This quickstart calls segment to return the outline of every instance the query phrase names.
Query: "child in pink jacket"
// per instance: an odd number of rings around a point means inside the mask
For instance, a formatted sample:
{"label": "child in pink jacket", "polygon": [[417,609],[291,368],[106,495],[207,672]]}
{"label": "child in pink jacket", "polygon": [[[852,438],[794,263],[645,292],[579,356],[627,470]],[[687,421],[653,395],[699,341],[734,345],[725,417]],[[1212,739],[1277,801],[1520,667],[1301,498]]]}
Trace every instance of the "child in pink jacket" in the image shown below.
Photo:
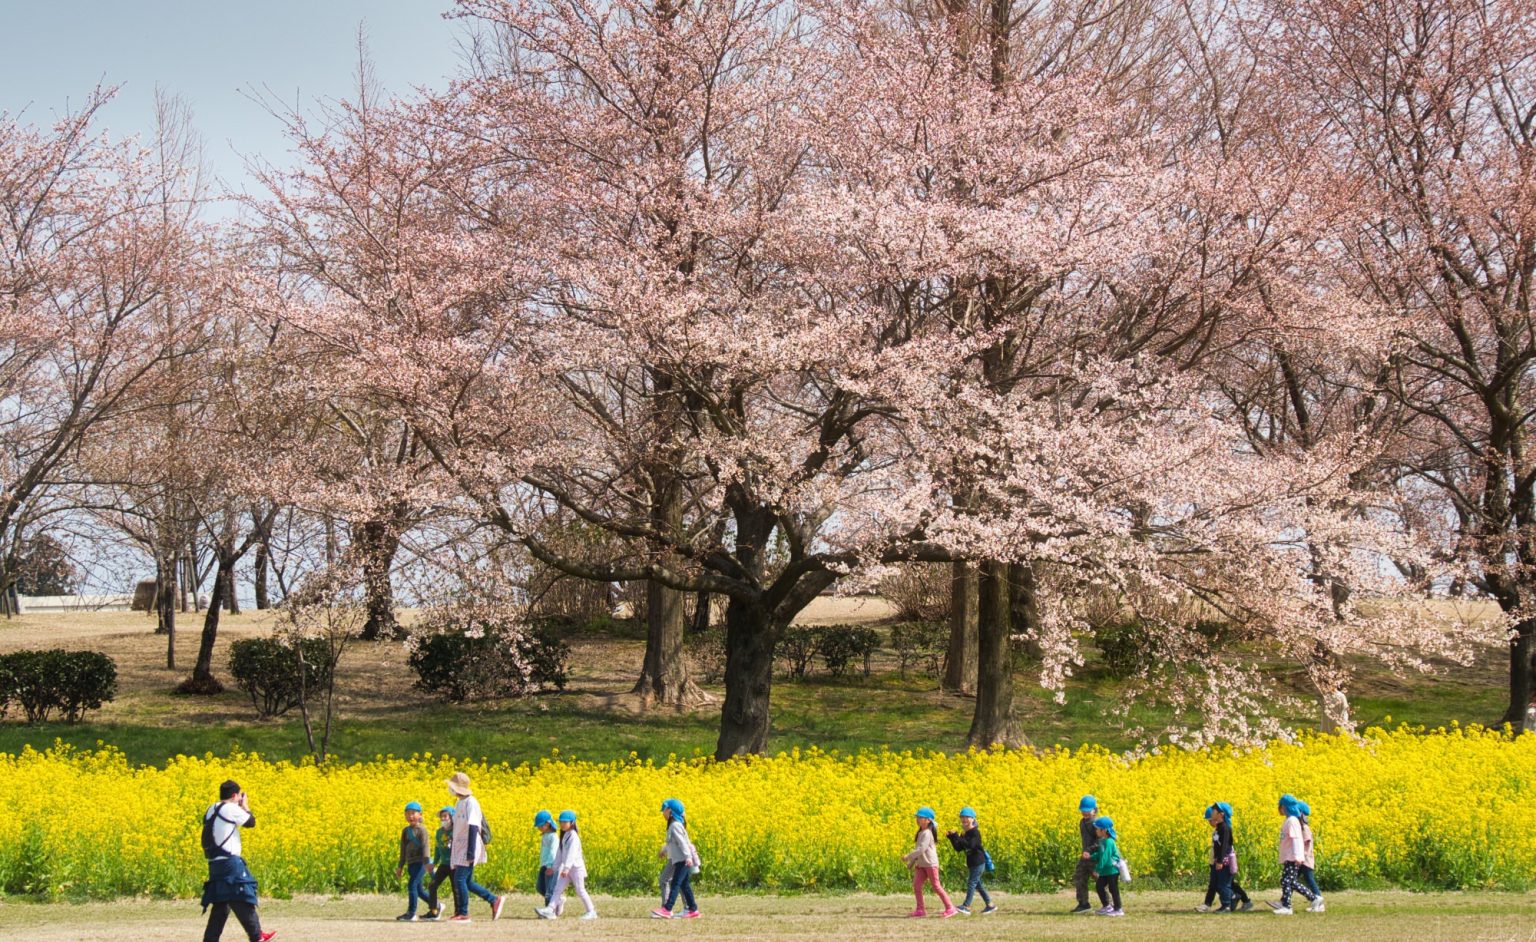
{"label": "child in pink jacket", "polygon": [[1310,902],[1316,900],[1316,895],[1301,881],[1300,872],[1307,859],[1306,835],[1299,817],[1299,803],[1294,796],[1285,793],[1279,801],[1278,810],[1283,819],[1280,831],[1279,858],[1282,868],[1281,889],[1282,897],[1279,904],[1269,903],[1276,915],[1292,915],[1291,900],[1293,892],[1299,893]]}
{"label": "child in pink jacket", "polygon": [[924,886],[930,884],[945,907],[942,916],[948,918],[956,915],[958,911],[942,887],[939,876],[939,861],[936,846],[936,820],[934,811],[928,807],[921,807],[915,812],[918,827],[913,850],[902,857],[904,861],[913,871],[913,885],[917,908],[911,913],[910,917],[922,917],[926,915],[924,897]]}

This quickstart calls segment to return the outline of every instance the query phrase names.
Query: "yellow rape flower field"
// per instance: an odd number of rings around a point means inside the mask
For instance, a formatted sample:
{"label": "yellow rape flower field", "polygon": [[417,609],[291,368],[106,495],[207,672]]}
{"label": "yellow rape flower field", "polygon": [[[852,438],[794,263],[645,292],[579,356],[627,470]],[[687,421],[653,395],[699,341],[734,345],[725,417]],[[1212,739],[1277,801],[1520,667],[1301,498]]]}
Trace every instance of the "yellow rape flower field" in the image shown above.
{"label": "yellow rape flower field", "polygon": [[[403,804],[418,799],[432,812],[450,798],[442,782],[457,769],[469,773],[494,831],[489,862],[475,876],[492,889],[530,893],[538,855],[531,817],[540,808],[578,811],[594,891],[638,895],[654,888],[664,827],[657,808],[666,796],[682,799],[703,861],[699,892],[900,891],[909,886],[899,855],[911,846],[913,809],[933,805],[947,827],[962,805],[974,805],[997,868],[992,884],[1011,891],[1051,891],[1067,881],[1076,850],[1077,800],[1091,792],[1117,823],[1122,849],[1138,876],[1134,887],[1203,887],[1208,831],[1201,810],[1215,799],[1232,803],[1245,884],[1272,887],[1278,879],[1276,797],[1288,791],[1310,802],[1317,837],[1318,873],[1325,891],[1380,888],[1529,890],[1536,882],[1536,739],[1476,729],[1371,731],[1363,741],[1319,735],[1251,750],[1173,751],[1132,760],[1098,749],[946,755],[879,752],[845,757],[814,752],[719,764],[707,761],[585,763],[549,758],[534,764],[467,765],[431,755],[319,768],[246,756],[173,758],[162,767],[134,767],[112,749],[86,754],[63,749],[0,756],[0,892],[37,898],[195,897],[205,875],[198,842],[199,818],[226,777],[241,782],[260,823],[245,835],[245,849],[267,897],[397,891],[393,872]],[[946,884],[961,885],[960,856],[944,849]]]}

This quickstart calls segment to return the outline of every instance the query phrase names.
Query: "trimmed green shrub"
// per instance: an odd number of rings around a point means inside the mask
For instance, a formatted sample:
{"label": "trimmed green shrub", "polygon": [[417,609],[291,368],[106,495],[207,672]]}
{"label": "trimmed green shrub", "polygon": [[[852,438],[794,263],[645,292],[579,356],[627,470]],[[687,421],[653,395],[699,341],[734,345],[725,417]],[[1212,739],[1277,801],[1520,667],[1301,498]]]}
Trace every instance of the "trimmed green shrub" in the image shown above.
{"label": "trimmed green shrub", "polygon": [[253,706],[261,717],[279,716],[299,705],[302,691],[317,692],[327,685],[333,669],[330,646],[324,638],[307,638],[300,643],[303,651],[303,668],[294,644],[282,639],[269,637],[236,640],[230,647],[229,669],[238,686],[247,692]]}
{"label": "trimmed green shrub", "polygon": [[79,723],[87,710],[98,709],[115,698],[117,683],[116,663],[107,655],[98,652],[53,649],[40,651],[18,651],[0,656],[0,715],[12,704],[19,706],[30,724],[47,721],[55,712],[68,723]]}
{"label": "trimmed green shrub", "polygon": [[408,664],[418,677],[413,686],[444,701],[454,703],[488,699],[525,696],[546,689],[565,688],[570,647],[544,630],[530,630],[511,622],[470,616],[450,617],[413,636]]}
{"label": "trimmed green shrub", "polygon": [[821,629],[820,655],[829,673],[835,676],[843,676],[852,662],[862,661],[864,676],[870,676],[870,659],[874,651],[878,649],[880,641],[879,633],[870,628],[861,626],[835,625]]}
{"label": "trimmed green shrub", "polygon": [[909,668],[917,667],[928,676],[937,677],[941,670],[949,635],[949,628],[941,622],[927,621],[912,621],[895,624],[891,629],[891,645],[897,656],[900,672],[904,678]]}
{"label": "trimmed green shrub", "polygon": [[783,662],[790,678],[803,678],[820,652],[823,636],[820,628],[808,626],[790,626],[782,632],[775,647],[775,656]]}

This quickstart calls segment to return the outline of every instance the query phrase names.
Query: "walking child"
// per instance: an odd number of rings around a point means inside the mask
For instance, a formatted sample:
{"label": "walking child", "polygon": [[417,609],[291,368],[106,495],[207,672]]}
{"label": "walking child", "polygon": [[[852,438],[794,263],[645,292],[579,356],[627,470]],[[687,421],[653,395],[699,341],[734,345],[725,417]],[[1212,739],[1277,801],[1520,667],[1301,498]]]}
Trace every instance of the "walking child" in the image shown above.
{"label": "walking child", "polygon": [[1213,900],[1219,896],[1221,901],[1218,912],[1236,912],[1239,905],[1244,912],[1252,909],[1252,901],[1237,881],[1238,864],[1231,822],[1232,810],[1230,804],[1218,801],[1206,809],[1205,816],[1212,829],[1211,847],[1208,860],[1209,876],[1204,904],[1196,909],[1200,912],[1211,912]]}
{"label": "walking child", "polygon": [[439,920],[441,916],[441,907],[439,897],[439,889],[445,881],[449,882],[450,890],[453,891],[451,857],[451,846],[453,826],[453,806],[445,806],[438,811],[439,827],[435,832],[431,865],[434,871],[426,884],[428,911],[426,920]]}
{"label": "walking child", "polygon": [[1096,877],[1096,890],[1102,906],[1096,913],[1102,916],[1124,916],[1119,887],[1121,873],[1119,852],[1116,833],[1112,819],[1106,816],[1100,816],[1093,821],[1098,842],[1097,848],[1094,853],[1094,870]]}
{"label": "walking child", "polygon": [[586,869],[575,811],[563,810],[558,817],[560,832],[555,864],[557,876],[549,904],[534,911],[540,918],[554,920],[563,912],[564,896],[567,887],[571,887],[586,908],[580,919],[591,920],[598,918],[593,902],[585,889]]}
{"label": "walking child", "polygon": [[1080,820],[1079,825],[1081,852],[1075,868],[1073,880],[1076,897],[1076,905],[1071,914],[1086,914],[1093,911],[1090,901],[1089,889],[1094,873],[1094,857],[1097,852],[1099,841],[1094,821],[1098,814],[1098,806],[1094,795],[1086,795],[1081,798],[1079,805]]}
{"label": "walking child", "polygon": [[405,805],[404,814],[407,823],[401,833],[397,865],[395,876],[398,881],[403,869],[408,872],[407,895],[408,903],[406,912],[396,917],[398,921],[418,921],[417,908],[418,900],[427,902],[429,912],[435,909],[435,899],[429,896],[424,887],[424,875],[430,859],[427,833],[422,823],[422,807],[419,802],[411,801]]}
{"label": "walking child", "polygon": [[536,891],[547,906],[551,898],[555,880],[555,863],[558,847],[558,833],[554,823],[553,814],[547,810],[540,810],[535,814],[533,826],[541,835],[539,865],[536,880]]}
{"label": "walking child", "polygon": [[955,850],[965,854],[968,872],[966,897],[958,909],[959,914],[970,916],[973,896],[979,893],[984,905],[983,915],[992,914],[998,911],[982,881],[990,859],[983,845],[981,833],[977,823],[975,810],[966,806],[959,813],[961,824],[961,832],[950,831],[946,835]]}
{"label": "walking child", "polygon": [[1315,878],[1315,853],[1312,830],[1310,826],[1311,809],[1307,802],[1297,800],[1296,804],[1304,838],[1304,861],[1299,869],[1302,880],[1315,896],[1308,908],[1308,912],[1325,912],[1325,904],[1319,887]]}
{"label": "walking child", "polygon": [[458,771],[445,784],[458,799],[453,810],[453,832],[451,842],[451,859],[455,909],[451,922],[466,923],[471,921],[468,911],[468,897],[472,894],[489,903],[493,922],[500,917],[506,898],[494,894],[476,882],[473,877],[475,867],[487,861],[487,830],[483,813],[477,799],[473,795],[469,775]]}
{"label": "walking child", "polygon": [[924,897],[924,885],[931,886],[945,907],[941,915],[946,918],[956,915],[958,911],[941,885],[939,874],[939,862],[937,854],[935,813],[928,807],[920,807],[915,814],[918,829],[915,837],[913,850],[903,856],[903,860],[913,872],[913,887],[917,906],[910,916],[916,918],[926,917]]}
{"label": "walking child", "polygon": [[1291,794],[1284,794],[1279,801],[1278,810],[1283,819],[1279,839],[1279,859],[1282,867],[1281,886],[1281,902],[1269,904],[1276,915],[1292,916],[1291,900],[1293,892],[1298,893],[1311,902],[1317,900],[1317,894],[1301,882],[1300,869],[1306,860],[1306,846],[1305,835],[1298,814],[1298,802]]}
{"label": "walking child", "polygon": [[699,914],[690,878],[698,866],[698,854],[687,831],[684,806],[678,799],[670,798],[663,802],[661,811],[667,823],[666,842],[659,854],[668,861],[672,875],[669,891],[661,907],[652,911],[652,918],[673,919],[674,906],[680,892],[686,907],[686,912],[677,918],[699,918]]}

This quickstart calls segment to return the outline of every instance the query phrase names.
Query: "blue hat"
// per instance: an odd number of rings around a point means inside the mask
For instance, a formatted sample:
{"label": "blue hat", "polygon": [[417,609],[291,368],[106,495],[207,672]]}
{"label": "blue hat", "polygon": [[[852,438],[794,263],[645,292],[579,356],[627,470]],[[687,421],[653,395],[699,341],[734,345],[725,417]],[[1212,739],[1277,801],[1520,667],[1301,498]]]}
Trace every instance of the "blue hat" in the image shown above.
{"label": "blue hat", "polygon": [[961,809],[959,813],[960,817],[970,818],[974,820],[977,816],[973,808],[966,806]]}
{"label": "blue hat", "polygon": [[534,817],[533,826],[536,828],[541,828],[552,823],[554,819],[552,813],[547,810],[539,810]]}
{"label": "blue hat", "polygon": [[661,810],[670,812],[675,819],[679,821],[685,821],[685,811],[683,803],[679,800],[675,798],[669,798],[664,800],[661,806]]}
{"label": "blue hat", "polygon": [[1079,803],[1079,813],[1094,811],[1098,809],[1096,798],[1092,795],[1084,795]]}
{"label": "blue hat", "polygon": [[577,819],[576,813],[571,810],[564,810],[559,813],[558,820],[562,823],[574,823]]}
{"label": "blue hat", "polygon": [[1309,804],[1303,801],[1296,801],[1295,806],[1300,815],[1309,817],[1311,814],[1311,810]]}
{"label": "blue hat", "polygon": [[936,821],[936,815],[932,808],[924,806],[917,809],[915,816],[921,818],[931,821]]}
{"label": "blue hat", "polygon": [[1216,811],[1220,811],[1229,822],[1232,819],[1233,813],[1231,805],[1225,802],[1215,802],[1205,810],[1205,817],[1208,821]]}
{"label": "blue hat", "polygon": [[411,801],[405,805],[405,812],[421,812],[423,809],[421,804],[416,801]]}
{"label": "blue hat", "polygon": [[1293,795],[1286,793],[1281,796],[1278,804],[1280,808],[1286,816],[1296,816],[1297,812],[1298,801]]}
{"label": "blue hat", "polygon": [[1115,838],[1116,834],[1113,821],[1109,816],[1100,816],[1094,820],[1093,824],[1097,828],[1105,830],[1110,838]]}
{"label": "blue hat", "polygon": [[438,815],[446,813],[453,817],[454,813],[454,806],[445,806],[439,809]]}

